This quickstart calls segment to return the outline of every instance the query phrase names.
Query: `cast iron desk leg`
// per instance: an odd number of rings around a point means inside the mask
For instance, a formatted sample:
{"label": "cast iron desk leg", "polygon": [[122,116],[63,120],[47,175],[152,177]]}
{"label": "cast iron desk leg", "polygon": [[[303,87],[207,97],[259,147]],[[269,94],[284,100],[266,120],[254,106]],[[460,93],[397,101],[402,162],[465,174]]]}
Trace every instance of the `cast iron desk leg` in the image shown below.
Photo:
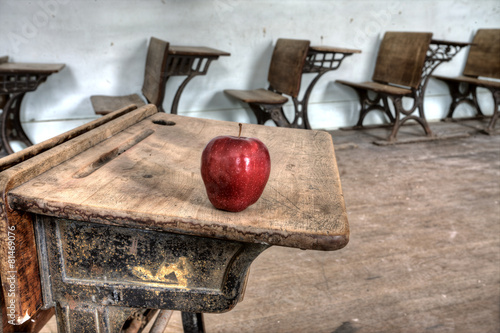
{"label": "cast iron desk leg", "polygon": [[168,58],[167,68],[165,74],[167,81],[170,76],[187,76],[177,90],[172,103],[171,110],[172,114],[178,114],[178,106],[182,92],[186,86],[195,76],[202,75],[206,75],[207,72],[210,65],[213,60],[217,60],[219,56],[194,55],[170,54]]}
{"label": "cast iron desk leg", "polygon": [[11,141],[20,141],[27,146],[31,146],[32,144],[22,127],[20,120],[20,109],[25,93],[21,92],[22,93],[15,93],[11,95],[6,104],[2,114],[1,127],[2,145],[0,153],[11,154],[14,152],[10,144]]}
{"label": "cast iron desk leg", "polygon": [[339,68],[342,62],[346,57],[358,52],[358,50],[345,50],[326,47],[310,47],[302,73],[317,73],[317,74],[307,87],[303,97],[300,101],[296,98],[293,99],[295,113],[295,117],[290,126],[294,128],[311,129],[308,117],[308,104],[311,92],[316,84],[323,75],[328,72]]}
{"label": "cast iron desk leg", "polygon": [[200,75],[204,75],[207,73],[209,66],[212,61],[217,59],[219,57],[211,58],[202,58],[195,56],[172,57],[169,67],[167,79],[171,76],[187,75],[187,77],[181,84],[177,90],[172,103],[171,112],[173,114],[178,114],[178,106],[180,99],[181,94],[188,83],[196,76]]}

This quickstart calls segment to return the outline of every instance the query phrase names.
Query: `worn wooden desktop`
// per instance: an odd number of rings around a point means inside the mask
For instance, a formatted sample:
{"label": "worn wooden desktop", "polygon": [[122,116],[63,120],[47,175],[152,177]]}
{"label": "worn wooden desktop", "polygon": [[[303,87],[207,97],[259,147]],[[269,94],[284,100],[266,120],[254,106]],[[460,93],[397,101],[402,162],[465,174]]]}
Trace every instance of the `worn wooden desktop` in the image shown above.
{"label": "worn wooden desktop", "polygon": [[[12,141],[20,141],[27,146],[33,145],[22,128],[20,120],[21,104],[26,92],[35,91],[40,84],[44,82],[52,74],[60,71],[66,65],[60,64],[24,63],[8,62],[8,57],[0,57],[0,108],[4,110],[1,119],[1,127],[0,131],[1,135],[0,157],[9,154],[14,153],[10,143]],[[2,103],[2,95],[6,97]]]}
{"label": "worn wooden desktop", "polygon": [[[314,250],[334,251],[346,246],[349,238],[349,230],[331,136],[327,132],[299,130],[244,124],[243,135],[261,139],[269,148],[272,164],[270,179],[262,196],[257,203],[240,213],[230,213],[215,209],[208,200],[200,174],[200,154],[208,140],[219,135],[234,135],[239,131],[236,123],[185,117],[157,112],[152,104],[108,120],[67,140],[59,138],[50,149],[40,148],[27,160],[0,173],[3,189],[1,232],[2,251],[6,251],[7,231],[14,226],[18,235],[36,238],[39,268],[34,258],[16,257],[16,265],[32,265],[30,270],[18,271],[18,281],[39,280],[40,289],[21,285],[18,293],[19,319],[31,315],[38,309],[55,307],[60,332],[80,332],[83,326],[87,331],[118,332],[126,318],[139,308],[170,309],[188,312],[220,312],[230,310],[242,298],[249,266],[260,253],[272,245]],[[38,305],[21,298],[30,293],[40,300]],[[7,278],[8,262],[1,262],[2,279]]]}

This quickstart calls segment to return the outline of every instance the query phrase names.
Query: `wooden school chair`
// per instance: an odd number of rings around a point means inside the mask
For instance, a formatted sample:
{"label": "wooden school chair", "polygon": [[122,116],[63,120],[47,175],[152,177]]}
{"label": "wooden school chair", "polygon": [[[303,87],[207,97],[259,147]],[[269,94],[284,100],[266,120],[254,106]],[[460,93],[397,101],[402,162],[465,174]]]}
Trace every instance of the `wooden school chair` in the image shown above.
{"label": "wooden school chair", "polygon": [[[392,126],[392,131],[388,139],[389,143],[395,141],[400,126],[410,119],[417,121],[424,129],[428,137],[432,135],[423,112],[423,95],[420,90],[423,79],[423,68],[426,60],[426,56],[432,37],[432,33],[409,32],[386,32],[381,43],[378,53],[372,81],[358,83],[341,80],[336,81],[354,89],[358,95],[361,106],[359,119],[355,128],[362,128],[364,118],[370,111],[377,110],[384,112],[389,119]],[[403,107],[403,97],[413,98],[413,106],[408,110]],[[394,107],[394,115],[390,108],[389,99]],[[371,92],[376,93],[375,97],[368,94]],[[419,116],[413,114],[418,109]]]}
{"label": "wooden school chair", "polygon": [[477,88],[484,88],[490,91],[493,97],[494,103],[493,115],[485,131],[490,132],[492,131],[498,118],[500,101],[500,66],[500,29],[479,29],[473,40],[462,75],[455,77],[448,77],[435,75],[431,77],[444,81],[447,85],[452,99],[447,115],[444,120],[452,120],[454,112],[457,106],[463,103],[469,104],[476,110],[475,119],[485,117],[478,102],[477,95]]}
{"label": "wooden school chair", "polygon": [[223,90],[226,94],[248,104],[257,118],[258,124],[264,124],[267,120],[272,119],[277,126],[286,127],[290,127],[290,123],[284,113],[282,107],[289,100],[285,95],[291,97],[294,104],[299,103],[297,99],[299,94],[303,69],[309,48],[310,42],[306,40],[278,39],[274,49],[268,74],[269,89],[240,90]]}
{"label": "wooden school chair", "polygon": [[146,101],[142,97],[137,94],[132,94],[124,96],[109,96],[97,95],[91,96],[91,100],[93,108],[96,114],[104,115],[132,104],[142,106],[146,104],[154,104],[160,111],[164,112],[162,104],[164,97],[166,81],[165,71],[167,63],[169,43],[151,36],[147,54],[142,92]]}

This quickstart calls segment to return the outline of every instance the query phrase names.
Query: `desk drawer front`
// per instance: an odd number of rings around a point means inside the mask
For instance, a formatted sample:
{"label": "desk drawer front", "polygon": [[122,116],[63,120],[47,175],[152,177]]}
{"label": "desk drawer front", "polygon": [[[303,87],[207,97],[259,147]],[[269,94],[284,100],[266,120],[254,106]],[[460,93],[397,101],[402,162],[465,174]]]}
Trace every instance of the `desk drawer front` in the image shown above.
{"label": "desk drawer front", "polygon": [[250,263],[269,246],[139,229],[38,216],[37,220],[38,242],[41,248],[46,248],[47,255],[42,260],[42,267],[46,267],[50,274],[49,281],[49,299],[56,303],[79,302],[113,306],[117,306],[179,310],[189,312],[221,312],[231,309],[242,297]]}
{"label": "desk drawer front", "polygon": [[[74,221],[60,220],[57,226],[56,233],[60,243],[59,251],[62,255],[64,278],[68,282],[72,280],[91,281],[98,283],[118,283],[131,286],[147,284],[151,284],[171,288],[196,288],[219,289],[225,273],[224,269],[242,245],[235,242],[226,242],[222,244],[216,240],[206,238],[194,237],[129,228],[125,228]],[[197,261],[192,260],[195,253],[203,260]],[[212,256],[213,251],[216,255]]]}

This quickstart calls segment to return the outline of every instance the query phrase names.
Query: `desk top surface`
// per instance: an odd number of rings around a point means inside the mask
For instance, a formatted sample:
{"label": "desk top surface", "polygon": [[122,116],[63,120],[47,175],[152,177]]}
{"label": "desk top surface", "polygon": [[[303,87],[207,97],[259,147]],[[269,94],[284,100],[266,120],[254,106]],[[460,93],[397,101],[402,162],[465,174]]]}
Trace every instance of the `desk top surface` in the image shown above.
{"label": "desk top surface", "polygon": [[[8,200],[11,208],[47,215],[106,224],[117,224],[135,228],[143,228],[247,242],[263,243],[307,249],[334,250],[341,248],[348,243],[349,230],[331,136],[327,132],[279,128],[257,125],[244,124],[242,136],[257,137],[266,144],[270,152],[272,167],[270,178],[262,196],[254,205],[239,213],[231,213],[215,209],[208,200],[200,172],[201,154],[205,146],[213,137],[221,135],[238,135],[238,123],[193,118],[161,113],[154,113],[120,132],[9,191]],[[117,126],[118,119],[91,131],[106,131],[106,126]],[[97,136],[88,131],[89,138]]]}
{"label": "desk top surface", "polygon": [[469,42],[461,42],[444,40],[436,39],[432,39],[430,44],[434,44],[436,45],[440,44],[441,45],[458,46],[462,47],[465,46],[469,46],[473,44]]}
{"label": "desk top surface", "polygon": [[309,49],[311,51],[323,53],[341,53],[350,54],[357,53],[361,53],[361,50],[344,48],[332,46],[310,46]]}
{"label": "desk top surface", "polygon": [[201,46],[180,46],[170,45],[168,51],[169,54],[175,55],[198,56],[229,56],[230,53],[207,47]]}
{"label": "desk top surface", "polygon": [[0,73],[32,73],[49,74],[57,72],[64,68],[65,64],[59,64],[37,63],[23,63],[9,62],[0,63]]}

